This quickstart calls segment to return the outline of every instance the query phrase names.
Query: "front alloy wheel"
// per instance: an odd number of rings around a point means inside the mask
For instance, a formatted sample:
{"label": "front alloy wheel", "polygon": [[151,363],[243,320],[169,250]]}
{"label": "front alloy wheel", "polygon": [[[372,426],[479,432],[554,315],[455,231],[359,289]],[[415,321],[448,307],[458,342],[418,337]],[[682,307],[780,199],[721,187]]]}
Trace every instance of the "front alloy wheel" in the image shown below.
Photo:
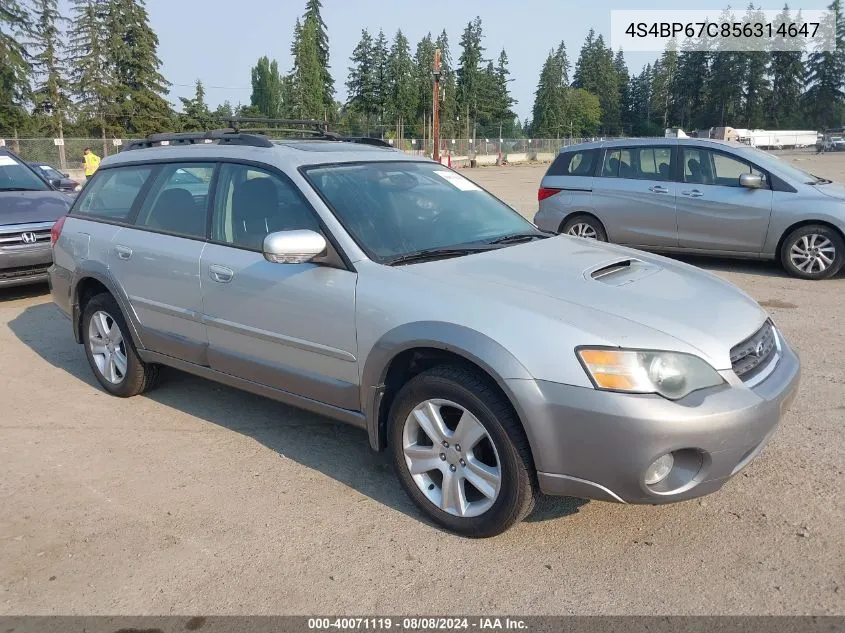
{"label": "front alloy wheel", "polygon": [[781,261],[786,270],[793,276],[814,280],[832,278],[842,267],[845,262],[845,245],[840,235],[834,230],[824,225],[812,225],[797,228],[784,240],[781,250]]}

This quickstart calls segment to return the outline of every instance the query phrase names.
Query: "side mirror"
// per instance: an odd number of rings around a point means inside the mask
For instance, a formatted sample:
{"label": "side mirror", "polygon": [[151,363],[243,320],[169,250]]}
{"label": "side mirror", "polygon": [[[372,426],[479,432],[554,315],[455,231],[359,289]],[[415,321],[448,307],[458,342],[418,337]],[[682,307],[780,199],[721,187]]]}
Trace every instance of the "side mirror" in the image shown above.
{"label": "side mirror", "polygon": [[64,173],[62,174],[64,178],[70,178],[70,177],[69,173]]}
{"label": "side mirror", "polygon": [[756,174],[746,173],[742,173],[739,178],[739,182],[740,186],[751,189],[762,188],[764,185],[763,179],[760,175]]}
{"label": "side mirror", "polygon": [[54,180],[50,180],[50,184],[55,188],[58,189],[60,188],[62,183],[61,180],[57,179],[52,179]]}
{"label": "side mirror", "polygon": [[292,230],[270,233],[265,237],[263,245],[263,254],[266,260],[274,263],[289,264],[306,263],[321,255],[325,254],[327,250],[327,242],[321,234],[310,230]]}

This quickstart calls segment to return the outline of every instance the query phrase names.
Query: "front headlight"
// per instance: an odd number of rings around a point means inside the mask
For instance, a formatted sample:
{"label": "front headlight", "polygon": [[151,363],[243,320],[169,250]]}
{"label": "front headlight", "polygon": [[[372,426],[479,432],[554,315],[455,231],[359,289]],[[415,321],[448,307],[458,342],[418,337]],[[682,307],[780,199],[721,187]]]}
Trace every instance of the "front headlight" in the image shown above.
{"label": "front headlight", "polygon": [[73,191],[76,192],[77,192],[81,191],[82,187],[80,184],[78,184],[74,187]]}
{"label": "front headlight", "polygon": [[680,399],[694,391],[723,384],[724,380],[708,363],[696,356],[683,353],[663,351],[647,351],[600,348],[581,348],[576,351],[584,367],[597,389],[635,393],[655,393],[672,400]]}

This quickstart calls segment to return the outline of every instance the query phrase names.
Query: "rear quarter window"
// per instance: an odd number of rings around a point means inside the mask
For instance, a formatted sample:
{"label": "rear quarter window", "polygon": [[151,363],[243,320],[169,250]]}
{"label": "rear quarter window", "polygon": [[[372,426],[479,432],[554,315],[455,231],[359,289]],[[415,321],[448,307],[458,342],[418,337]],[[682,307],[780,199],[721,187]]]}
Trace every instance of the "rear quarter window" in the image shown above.
{"label": "rear quarter window", "polygon": [[580,150],[582,151],[561,152],[551,165],[546,175],[551,176],[592,176],[594,173],[598,154],[598,150]]}
{"label": "rear quarter window", "polygon": [[127,221],[137,198],[152,173],[152,167],[139,166],[99,170],[94,174],[92,182],[85,188],[73,210],[74,215],[121,222]]}

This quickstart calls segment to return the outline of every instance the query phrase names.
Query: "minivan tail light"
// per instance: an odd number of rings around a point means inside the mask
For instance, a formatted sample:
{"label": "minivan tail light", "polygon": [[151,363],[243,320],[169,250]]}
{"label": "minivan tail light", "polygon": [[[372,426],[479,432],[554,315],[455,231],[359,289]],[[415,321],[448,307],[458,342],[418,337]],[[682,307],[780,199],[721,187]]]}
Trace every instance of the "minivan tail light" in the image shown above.
{"label": "minivan tail light", "polygon": [[538,202],[550,197],[563,190],[559,188],[553,188],[541,187],[538,191]]}
{"label": "minivan tail light", "polygon": [[61,234],[61,232],[67,216],[61,216],[54,224],[51,229],[50,236],[50,240],[51,246],[55,244],[58,240]]}

